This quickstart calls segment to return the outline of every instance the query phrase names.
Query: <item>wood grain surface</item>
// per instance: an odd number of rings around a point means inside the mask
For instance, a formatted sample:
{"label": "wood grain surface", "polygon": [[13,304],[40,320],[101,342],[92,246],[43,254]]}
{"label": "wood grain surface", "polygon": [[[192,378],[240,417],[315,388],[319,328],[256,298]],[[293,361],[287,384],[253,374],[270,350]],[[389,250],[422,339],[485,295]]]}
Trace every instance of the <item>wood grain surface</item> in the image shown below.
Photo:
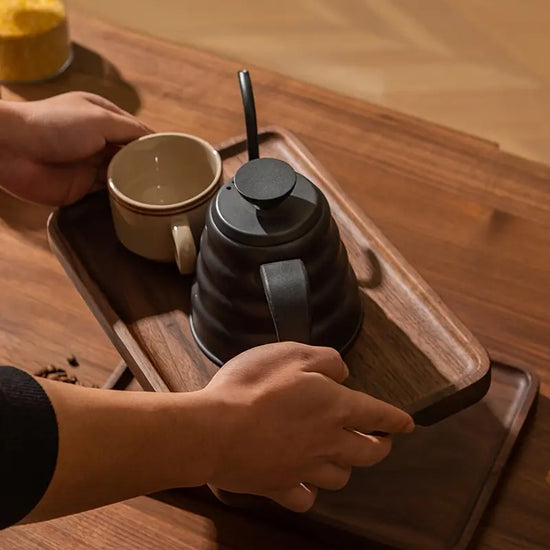
{"label": "wood grain surface", "polygon": [[[345,358],[351,373],[348,385],[407,410],[421,424],[431,424],[479,400],[488,389],[489,360],[485,351],[471,334],[385,238],[368,217],[349,200],[338,185],[301,143],[288,131],[275,127],[260,134],[260,156],[283,159],[317,185],[327,197],[350,261],[358,279],[365,315],[362,331]],[[200,351],[192,336],[189,322],[191,277],[182,277],[174,265],[152,263],[129,252],[119,243],[114,232],[107,194],[103,192],[61,209],[49,219],[48,230],[51,247],[78,289],[144,387],[162,390],[158,378],[162,380],[170,391],[191,391],[204,387],[217,369]],[[217,146],[223,160],[225,177],[230,179],[247,160],[246,138],[236,138]],[[446,399],[452,397],[455,403],[450,409]]]}
{"label": "wood grain surface", "polygon": [[254,0],[210,0],[204,3],[193,0],[140,0],[140,9],[133,9],[136,0],[70,0],[71,5],[130,28],[262,67],[299,80],[455,128],[499,143],[503,149],[534,160],[550,163],[550,127],[540,122],[550,118],[550,70],[546,55],[550,45],[548,27],[550,4],[547,0],[329,0],[280,0],[276,3]]}
{"label": "wood grain surface", "polygon": [[[535,370],[541,377],[541,393],[534,419],[513,458],[476,536],[477,546],[490,549],[545,548],[550,537],[548,472],[550,467],[550,288],[550,217],[545,196],[550,178],[550,168],[499,151],[490,144],[357,100],[345,98],[250,66],[258,100],[258,115],[262,124],[278,123],[293,130],[332,175],[488,349],[493,358]],[[3,98],[32,99],[71,89],[96,91],[134,112],[157,130],[180,130],[197,134],[214,143],[244,131],[235,73],[242,65],[132,32],[72,13],[72,37],[80,44],[72,70],[59,79],[43,85],[2,89]],[[85,381],[102,383],[120,358],[48,249],[45,236],[46,209],[18,202],[3,195],[0,204],[0,302],[1,306],[0,361],[35,370],[50,362],[61,363],[73,352],[81,362],[77,375]],[[275,526],[265,526],[234,511],[186,499],[185,509],[144,498],[41,525],[17,528],[0,534],[1,548],[97,548],[130,547],[219,548],[322,547],[308,538]]]}

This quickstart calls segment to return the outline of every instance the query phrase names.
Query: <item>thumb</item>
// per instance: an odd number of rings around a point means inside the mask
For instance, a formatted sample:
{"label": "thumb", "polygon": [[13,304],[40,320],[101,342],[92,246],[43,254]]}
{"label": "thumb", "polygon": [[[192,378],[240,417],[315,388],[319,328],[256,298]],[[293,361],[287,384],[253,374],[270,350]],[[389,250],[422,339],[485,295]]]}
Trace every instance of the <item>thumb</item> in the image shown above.
{"label": "thumb", "polygon": [[266,496],[282,506],[292,511],[302,513],[308,511],[314,504],[317,497],[317,488],[312,486],[307,486],[301,483],[301,484],[286,490],[274,492],[266,495]]}

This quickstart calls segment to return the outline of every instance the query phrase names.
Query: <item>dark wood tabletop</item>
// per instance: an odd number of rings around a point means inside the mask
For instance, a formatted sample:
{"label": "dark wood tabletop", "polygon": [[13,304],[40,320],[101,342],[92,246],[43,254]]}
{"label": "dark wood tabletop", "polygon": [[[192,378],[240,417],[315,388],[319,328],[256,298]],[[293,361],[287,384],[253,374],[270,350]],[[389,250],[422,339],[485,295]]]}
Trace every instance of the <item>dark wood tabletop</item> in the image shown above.
{"label": "dark wood tabletop", "polygon": [[[550,168],[500,151],[496,144],[282,77],[267,71],[248,67],[252,71],[260,123],[282,125],[295,133],[442,298],[482,342],[493,359],[529,369],[540,376],[541,388],[537,409],[528,424],[476,534],[476,547],[496,549],[547,548],[550,540],[550,208]],[[70,19],[75,48],[74,66],[63,76],[43,85],[3,87],[4,99],[38,99],[75,88],[102,94],[139,116],[157,131],[186,131],[216,143],[244,131],[235,73],[241,66],[231,61],[129,31],[73,12]],[[22,203],[4,194],[0,195],[0,363],[14,364],[33,372],[51,363],[63,366],[71,353],[79,357],[83,381],[100,383],[116,366],[118,355],[49,250],[44,227],[50,209]],[[40,524],[13,528],[0,533],[0,548],[209,548],[319,548],[321,543],[280,525],[264,523],[213,502],[197,499],[193,491],[139,498],[105,508]]]}

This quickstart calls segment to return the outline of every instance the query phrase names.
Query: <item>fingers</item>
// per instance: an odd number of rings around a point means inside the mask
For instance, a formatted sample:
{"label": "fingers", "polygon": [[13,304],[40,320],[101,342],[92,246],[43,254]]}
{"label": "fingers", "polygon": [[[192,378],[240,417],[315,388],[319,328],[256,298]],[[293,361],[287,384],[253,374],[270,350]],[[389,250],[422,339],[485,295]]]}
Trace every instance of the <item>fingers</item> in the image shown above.
{"label": "fingers", "polygon": [[341,466],[331,463],[323,463],[317,467],[307,475],[306,481],[317,487],[332,490],[341,490],[348,482],[351,475],[351,468]]}
{"label": "fingers", "polygon": [[282,506],[296,512],[306,512],[314,505],[317,495],[317,487],[330,490],[341,490],[348,482],[351,475],[351,468],[329,463],[325,463],[320,465],[308,474],[308,478],[306,482],[289,489],[268,494],[267,496]]}
{"label": "fingers", "polygon": [[99,107],[113,114],[122,116],[135,122],[147,133],[153,133],[153,131],[143,123],[133,116],[128,112],[109,100],[99,95],[86,92],[77,92],[80,96],[90,103]]}
{"label": "fingers", "polygon": [[358,391],[341,387],[345,395],[343,397],[349,406],[350,413],[347,428],[355,429],[366,434],[373,432],[398,433],[408,433],[414,431],[414,422],[410,415],[404,411],[390,404]]}
{"label": "fingers", "polygon": [[83,99],[96,106],[101,108],[101,113],[98,119],[98,123],[103,136],[107,142],[116,143],[126,143],[147,134],[152,133],[152,130],[132,115],[104,97],[94,94],[81,91],[80,95]]}
{"label": "fingers", "polygon": [[126,143],[150,133],[150,130],[134,117],[118,114],[104,109],[101,114],[97,119],[97,123],[100,131],[107,142],[114,143]]}
{"label": "fingers", "polygon": [[337,464],[367,467],[378,463],[384,459],[391,451],[392,443],[391,437],[379,437],[370,435],[366,435],[359,432],[348,430],[343,430],[343,434],[338,443],[336,452],[334,458]]}
{"label": "fingers", "polygon": [[292,511],[302,513],[307,511],[314,505],[317,495],[317,488],[308,486],[304,484],[300,484],[295,487],[289,489],[268,494],[267,496],[282,506]]}
{"label": "fingers", "polygon": [[82,93],[85,99],[91,103],[100,107],[115,114],[118,114],[138,121],[139,124],[149,133],[153,133],[153,130],[143,123],[136,118],[130,113],[109,100],[99,95],[83,92]]}
{"label": "fingers", "polygon": [[132,116],[130,113],[116,105],[116,104],[105,98],[99,95],[91,93],[85,92],[81,92],[81,96],[88,101],[93,104],[101,107],[114,113],[123,115],[128,116]]}
{"label": "fingers", "polygon": [[308,478],[306,482],[286,490],[274,492],[267,495],[270,498],[282,506],[296,512],[306,512],[314,505],[317,495],[317,487],[330,490],[341,490],[348,482],[351,475],[351,468],[329,463],[325,463],[320,465],[308,474]]}
{"label": "fingers", "polygon": [[304,371],[309,372],[317,372],[325,375],[338,383],[342,383],[349,375],[349,371],[345,363],[339,353],[332,348],[324,347],[318,347],[314,348],[310,348],[311,356],[305,364]]}

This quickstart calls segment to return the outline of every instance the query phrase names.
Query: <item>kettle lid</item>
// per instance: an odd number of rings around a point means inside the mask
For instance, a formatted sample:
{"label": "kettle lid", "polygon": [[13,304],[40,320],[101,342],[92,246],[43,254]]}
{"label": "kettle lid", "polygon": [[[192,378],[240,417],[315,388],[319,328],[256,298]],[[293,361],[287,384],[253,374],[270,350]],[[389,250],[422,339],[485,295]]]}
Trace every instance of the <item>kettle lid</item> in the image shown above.
{"label": "kettle lid", "polygon": [[294,240],[308,231],[321,215],[324,201],[320,192],[308,179],[294,171],[290,165],[283,161],[271,158],[261,158],[249,161],[238,170],[234,178],[220,189],[212,205],[212,218],[217,228],[228,237],[244,244],[255,246],[269,246]]}

